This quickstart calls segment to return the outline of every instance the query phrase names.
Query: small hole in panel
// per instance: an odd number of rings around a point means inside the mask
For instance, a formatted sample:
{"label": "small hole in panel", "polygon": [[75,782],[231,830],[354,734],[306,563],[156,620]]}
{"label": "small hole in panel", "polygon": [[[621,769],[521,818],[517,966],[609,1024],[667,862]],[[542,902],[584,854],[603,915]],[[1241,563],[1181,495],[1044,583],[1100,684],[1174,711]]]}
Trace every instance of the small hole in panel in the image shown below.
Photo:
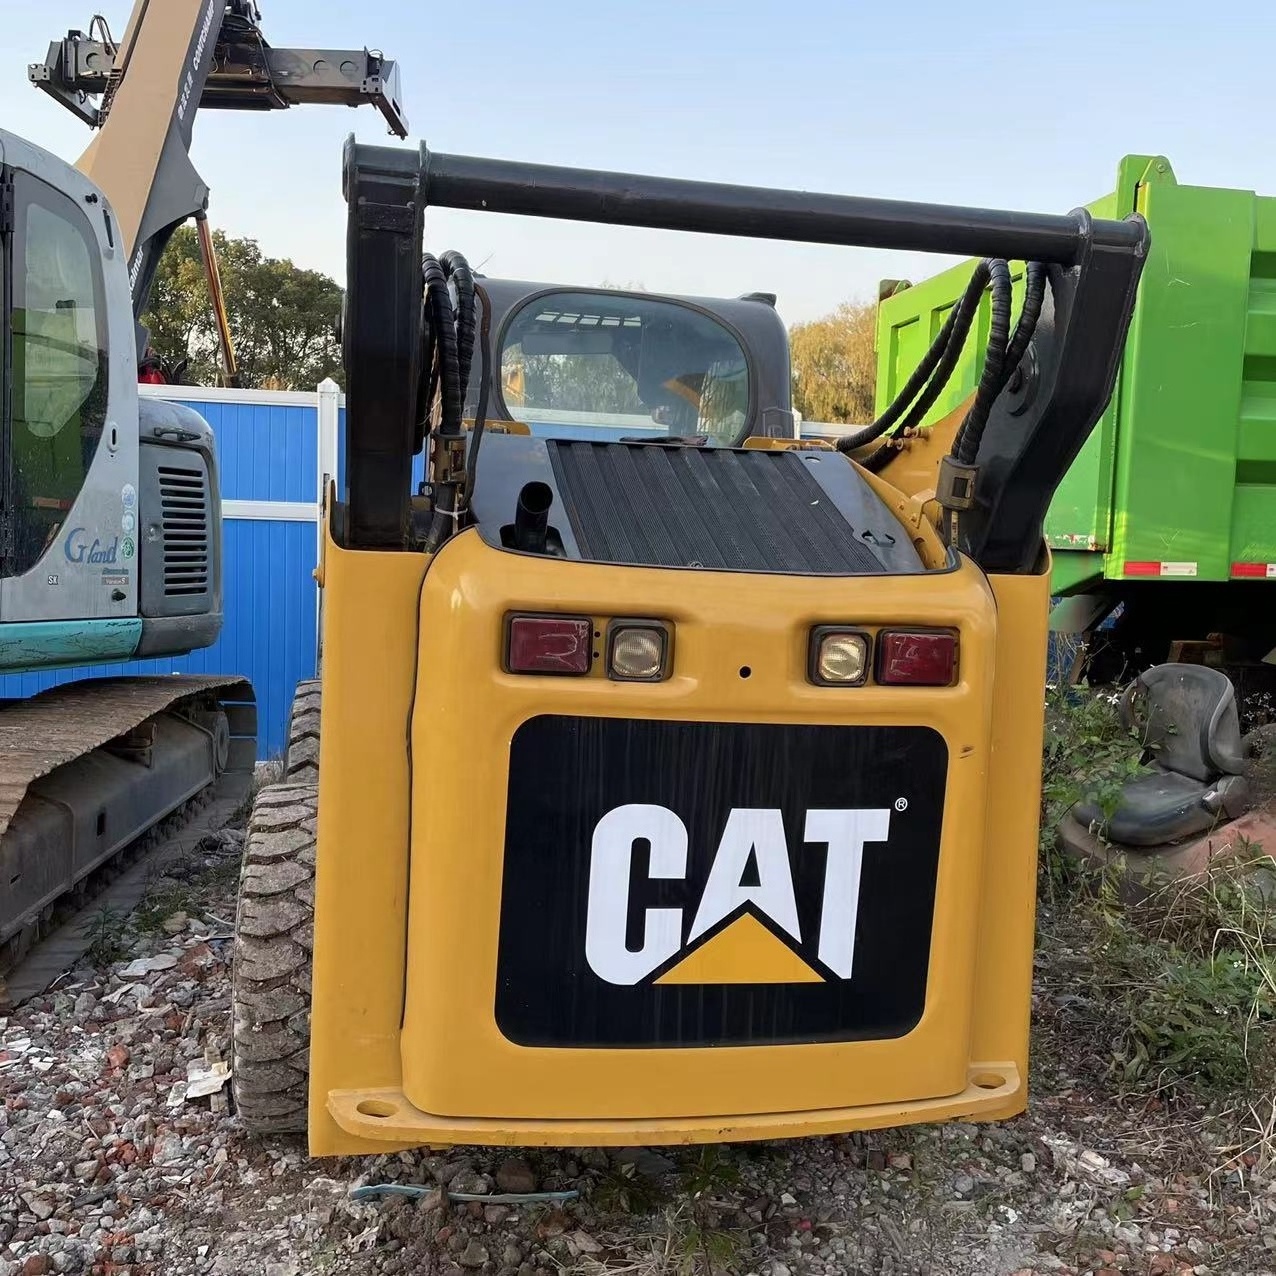
{"label": "small hole in panel", "polygon": [[381,1119],[388,1118],[394,1115],[398,1106],[385,1100],[367,1099],[357,1103],[357,1110],[360,1114]]}
{"label": "small hole in panel", "polygon": [[747,679],[751,677],[752,671],[751,667],[746,665],[741,667],[739,670],[739,675],[741,679]]}
{"label": "small hole in panel", "polygon": [[1006,1078],[1001,1074],[989,1072],[975,1074],[972,1078],[973,1083],[979,1088],[993,1090],[1003,1087],[1006,1083]]}
{"label": "small hole in panel", "polygon": [[98,837],[104,836],[106,829],[106,816],[105,811],[101,811],[97,814],[96,823],[96,833]]}

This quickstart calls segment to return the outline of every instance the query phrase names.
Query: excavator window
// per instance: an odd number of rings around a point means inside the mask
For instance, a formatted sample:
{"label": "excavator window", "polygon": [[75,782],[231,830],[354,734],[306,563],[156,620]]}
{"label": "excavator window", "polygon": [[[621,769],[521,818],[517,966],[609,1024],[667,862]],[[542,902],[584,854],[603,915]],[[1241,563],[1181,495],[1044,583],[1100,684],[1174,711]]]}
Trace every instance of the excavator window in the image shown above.
{"label": "excavator window", "polygon": [[12,304],[8,319],[12,356],[12,388],[6,441],[10,452],[14,530],[13,552],[5,574],[17,575],[31,569],[57,537],[84,483],[104,429],[107,400],[107,367],[104,300],[97,247],[84,216],[69,198],[26,174],[14,175],[15,228],[12,247]]}
{"label": "excavator window", "polygon": [[527,423],[534,433],[565,437],[615,438],[702,435],[712,444],[729,445],[738,442],[749,417],[750,379],[748,361],[739,339],[720,321],[680,303],[654,298],[583,292],[553,292],[533,298],[511,317],[500,344],[500,387],[507,415]]}

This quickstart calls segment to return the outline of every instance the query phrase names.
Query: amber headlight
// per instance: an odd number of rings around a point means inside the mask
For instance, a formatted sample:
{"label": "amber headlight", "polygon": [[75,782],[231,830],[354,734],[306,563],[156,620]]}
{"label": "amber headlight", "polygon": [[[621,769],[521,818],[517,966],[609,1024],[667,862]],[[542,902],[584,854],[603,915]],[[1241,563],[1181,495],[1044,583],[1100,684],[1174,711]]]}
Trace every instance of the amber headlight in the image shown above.
{"label": "amber headlight", "polygon": [[809,666],[810,679],[815,683],[833,686],[853,686],[862,684],[866,678],[869,666],[869,637],[863,632],[823,626],[813,630]]}
{"label": "amber headlight", "polygon": [[607,674],[612,680],[632,682],[659,682],[667,676],[670,645],[669,628],[660,621],[613,621],[608,630],[607,657]]}

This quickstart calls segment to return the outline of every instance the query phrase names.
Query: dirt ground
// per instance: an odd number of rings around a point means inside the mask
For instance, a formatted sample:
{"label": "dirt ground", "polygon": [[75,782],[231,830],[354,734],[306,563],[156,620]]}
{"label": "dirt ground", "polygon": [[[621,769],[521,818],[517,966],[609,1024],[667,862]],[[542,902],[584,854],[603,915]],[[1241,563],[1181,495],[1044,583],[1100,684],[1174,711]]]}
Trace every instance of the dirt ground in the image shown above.
{"label": "dirt ground", "polygon": [[[1099,1010],[1092,935],[1045,907],[1037,963],[1032,1101],[1027,1115],[999,1126],[957,1124],[806,1141],[704,1149],[497,1153],[471,1149],[323,1162],[308,1159],[300,1139],[249,1140],[238,1128],[226,1088],[209,1096],[188,1094],[189,1063],[207,1075],[228,1055],[230,924],[241,835],[228,830],[163,879],[131,918],[100,917],[94,959],[0,1023],[0,1276],[39,1273],[308,1276],[312,1273],[753,1273],[757,1276],[846,1273],[1011,1276],[1045,1273],[1249,1276],[1276,1272],[1276,1177],[1268,1174],[1272,1103],[1239,1096],[1211,1107],[1176,1094],[1130,1093],[1112,1079],[1111,1025]],[[575,1200],[525,1207],[447,1201],[451,1192],[576,1191]],[[353,1187],[385,1184],[414,1185],[417,1195],[354,1200]]]}

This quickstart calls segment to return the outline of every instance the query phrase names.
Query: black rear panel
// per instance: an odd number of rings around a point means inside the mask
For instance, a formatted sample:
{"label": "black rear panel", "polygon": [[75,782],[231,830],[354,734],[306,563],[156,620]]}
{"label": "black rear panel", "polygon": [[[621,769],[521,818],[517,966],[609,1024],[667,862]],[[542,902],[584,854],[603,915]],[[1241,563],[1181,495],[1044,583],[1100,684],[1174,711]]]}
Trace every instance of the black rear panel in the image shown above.
{"label": "black rear panel", "polygon": [[518,1044],[542,1047],[665,1048],[898,1038],[917,1025],[925,1006],[947,768],[947,744],[937,732],[925,726],[829,726],[690,722],[542,716],[523,723],[511,744],[495,1015],[502,1034]]}
{"label": "black rear panel", "polygon": [[[889,569],[871,547],[871,529],[852,526],[811,471],[810,453],[550,440],[547,444],[556,486],[583,560],[621,564],[777,573],[842,575],[879,574]],[[882,506],[878,523],[891,528],[893,521]]]}

